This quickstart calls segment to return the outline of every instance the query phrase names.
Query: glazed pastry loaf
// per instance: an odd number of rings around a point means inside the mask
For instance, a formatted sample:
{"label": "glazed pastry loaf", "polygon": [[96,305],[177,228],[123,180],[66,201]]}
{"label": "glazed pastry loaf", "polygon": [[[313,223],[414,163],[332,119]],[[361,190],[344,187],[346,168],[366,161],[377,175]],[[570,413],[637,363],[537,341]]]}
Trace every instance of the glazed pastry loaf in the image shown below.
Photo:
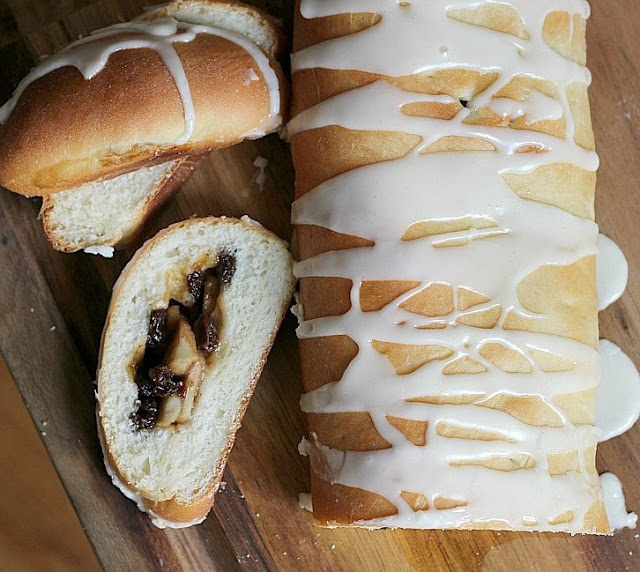
{"label": "glazed pastry loaf", "polygon": [[258,138],[281,126],[283,76],[275,58],[282,53],[282,35],[279,26],[259,10],[231,0],[192,0],[171,3],[147,12],[133,22],[118,24],[77,42],[39,64],[19,85],[12,99],[0,108],[0,184],[13,191],[30,196],[43,195],[42,219],[46,233],[55,248],[68,252],[84,249],[103,252],[130,242],[141,230],[145,221],[182,186],[199,158],[214,149],[230,146],[247,138]]}
{"label": "glazed pastry loaf", "polygon": [[148,512],[157,526],[184,527],[201,521],[208,514],[236,433],[293,291],[292,262],[285,243],[249,219],[193,219],[171,226],[146,243],[128,264],[114,288],[103,336],[98,372],[98,423],[108,471],[114,483],[143,510]]}
{"label": "glazed pastry loaf", "polygon": [[598,331],[595,268],[597,226],[593,220],[597,164],[587,93],[590,77],[585,65],[585,24],[590,10],[585,0],[483,2],[453,7],[446,1],[407,2],[299,0],[294,27],[292,118],[287,128],[296,170],[296,199],[292,211],[299,251],[299,338],[309,435],[300,448],[311,460],[313,513],[323,523],[330,526],[535,530],[606,534],[610,531],[596,468],[595,392],[599,379]]}

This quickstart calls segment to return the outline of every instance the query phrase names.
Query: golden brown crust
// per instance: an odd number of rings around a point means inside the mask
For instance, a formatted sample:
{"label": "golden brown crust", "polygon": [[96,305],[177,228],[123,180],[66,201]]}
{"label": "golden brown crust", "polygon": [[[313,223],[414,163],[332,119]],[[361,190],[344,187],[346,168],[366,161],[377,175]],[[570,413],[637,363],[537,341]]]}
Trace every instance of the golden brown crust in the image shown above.
{"label": "golden brown crust", "polygon": [[[312,391],[326,384],[339,381],[347,367],[359,352],[359,348],[355,341],[345,335],[319,337],[299,340],[299,346],[302,380],[305,391]],[[326,358],[331,355],[331,359]]]}
{"label": "golden brown crust", "polygon": [[305,318],[307,320],[324,317],[342,315],[349,311],[351,307],[350,293],[353,285],[351,280],[338,277],[310,277],[300,279],[299,287],[300,299],[303,305]]}
{"label": "golden brown crust", "polygon": [[334,413],[308,413],[309,434],[315,436],[324,446],[345,451],[372,451],[390,448],[391,444],[381,436],[377,430],[369,413],[365,412],[338,412]]}
{"label": "golden brown crust", "polygon": [[[41,195],[77,187],[86,182],[103,180],[138,168],[160,158],[167,161],[181,153],[196,153],[235,144],[269,117],[270,104],[267,84],[250,54],[235,43],[215,35],[200,34],[191,42],[173,44],[185,68],[193,99],[196,119],[195,130],[189,142],[181,145],[174,144],[185,129],[183,104],[172,76],[156,52],[150,49],[125,50],[112,54],[103,70],[87,82],[76,68],[66,67],[55,70],[29,85],[6,122],[0,129],[0,184],[20,194]],[[260,80],[246,82],[245,70],[253,68]],[[279,65],[272,59],[271,64],[283,86],[284,82]]]}
{"label": "golden brown crust", "polygon": [[373,246],[374,242],[370,240],[336,232],[319,226],[311,225],[297,225],[295,230],[298,243],[299,257],[301,261],[306,259],[328,251]]}
{"label": "golden brown crust", "polygon": [[321,42],[345,36],[356,32],[363,31],[379,23],[382,19],[380,15],[373,13],[355,13],[347,15],[340,15],[311,19],[306,19],[301,16],[299,9],[295,9],[294,26],[293,51],[296,52]]}
{"label": "golden brown crust", "polygon": [[[420,143],[422,137],[398,132],[362,131],[351,130],[338,126],[328,126],[299,133],[291,138],[291,148],[294,164],[305,165],[305,169],[298,169],[296,173],[296,198],[299,198],[317,186],[335,176],[366,165],[400,158],[405,156]],[[319,161],[317,157],[322,157],[327,160]]]}
{"label": "golden brown crust", "polygon": [[[382,80],[405,91],[433,95],[448,95],[457,100],[469,100],[479,93],[483,91],[497,79],[496,72],[483,72],[461,69],[446,69],[405,76],[394,77],[356,70],[338,70],[319,68],[297,70],[292,77],[292,83],[294,87],[291,115],[294,116],[333,96]],[[454,107],[459,110],[462,106],[458,104]]]}
{"label": "golden brown crust", "polygon": [[402,295],[419,286],[421,282],[407,281],[388,281],[363,281],[360,286],[360,291],[359,298],[361,311],[366,312],[378,311]]}
{"label": "golden brown crust", "polygon": [[331,483],[325,480],[312,470],[311,479],[311,486],[313,502],[314,517],[321,523],[328,526],[347,525],[357,521],[364,521],[391,516],[397,514],[398,510],[393,504],[383,497],[366,490],[335,483]]}

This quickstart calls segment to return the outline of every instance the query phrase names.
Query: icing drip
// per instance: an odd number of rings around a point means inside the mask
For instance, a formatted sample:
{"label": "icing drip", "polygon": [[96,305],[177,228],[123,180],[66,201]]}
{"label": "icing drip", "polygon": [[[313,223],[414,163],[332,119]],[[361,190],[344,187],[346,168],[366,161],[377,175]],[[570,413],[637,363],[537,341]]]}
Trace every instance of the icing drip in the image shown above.
{"label": "icing drip", "polygon": [[90,80],[104,68],[112,54],[122,50],[146,48],[154,50],[160,57],[175,81],[184,108],[185,128],[181,136],[174,142],[179,145],[187,143],[193,135],[196,118],[191,92],[184,68],[173,44],[190,42],[199,34],[211,34],[225,39],[236,44],[248,52],[254,60],[266,82],[270,100],[270,108],[269,115],[260,127],[260,131],[265,132],[278,126],[280,122],[280,98],[278,78],[267,57],[253,42],[242,36],[224,29],[180,22],[170,17],[149,21],[136,21],[117,24],[97,31],[89,36],[71,44],[38,64],[18,85],[12,97],[0,109],[0,125],[5,123],[25,90],[32,82],[58,69],[69,66],[77,68],[86,80]]}
{"label": "icing drip", "polygon": [[622,434],[633,426],[640,416],[640,374],[631,360],[618,346],[607,340],[600,340],[600,352],[602,367],[602,379],[598,389],[596,406],[596,423],[601,432],[599,439],[602,442]]}
{"label": "icing drip", "polygon": [[621,483],[617,476],[611,473],[605,473],[600,477],[603,490],[607,515],[612,529],[619,530],[625,528],[636,529],[638,516],[633,512],[627,513],[624,496]]}
{"label": "icing drip", "polygon": [[628,279],[628,264],[624,255],[616,243],[602,233],[598,238],[597,279],[599,310],[603,310],[616,301],[621,297],[626,288]]}
{"label": "icing drip", "polygon": [[266,169],[268,165],[268,160],[263,157],[259,156],[254,160],[253,165],[257,170],[253,178],[260,192],[262,192],[266,183],[267,179]]}
{"label": "icing drip", "polygon": [[298,497],[298,501],[299,507],[310,512],[313,512],[312,501],[310,493],[299,493]]}
{"label": "icing drip", "polygon": [[101,256],[105,258],[112,258],[114,254],[114,247],[107,245],[96,245],[94,246],[90,246],[84,249],[84,252],[90,254],[97,255]]}
{"label": "icing drip", "polygon": [[[357,523],[366,525],[448,529],[497,520],[504,529],[588,531],[589,510],[603,499],[592,457],[597,438],[592,405],[600,377],[599,352],[585,342],[534,328],[506,329],[515,314],[534,324],[550,311],[535,312],[525,306],[518,287],[539,268],[575,265],[598,252],[598,230],[590,212],[578,211],[573,203],[556,203],[563,188],[552,197],[534,196],[516,182],[548,169],[570,166],[586,181],[598,167],[598,156],[581,138],[585,127],[573,116],[572,89],[590,84],[589,70],[552,49],[543,36],[546,19],[554,12],[568,13],[569,19],[589,17],[589,5],[583,0],[523,0],[472,2],[437,0],[401,4],[388,0],[301,0],[301,13],[306,19],[361,12],[379,14],[380,22],[362,31],[325,41],[292,54],[292,69],[355,70],[379,75],[365,85],[336,95],[296,115],[286,127],[289,139],[312,129],[336,126],[354,131],[384,131],[416,136],[417,143],[401,158],[358,167],[329,178],[299,198],[291,209],[294,225],[313,225],[369,240],[373,246],[325,252],[296,264],[298,278],[339,277],[352,281],[350,308],[341,315],[304,320],[301,304],[296,305],[300,339],[347,335],[359,348],[340,379],[304,395],[300,404],[307,413],[363,412],[369,415],[376,432],[390,447],[372,451],[344,451],[324,445],[316,435],[302,444],[316,472],[329,482],[371,491],[393,504],[398,514]],[[496,76],[466,100],[442,93],[426,94],[400,86],[402,78],[459,70]],[[374,281],[409,281],[409,286],[381,308],[362,310],[365,285]],[[468,11],[499,6],[516,14],[514,33],[469,23]],[[439,287],[450,306],[438,313],[412,310],[412,301],[431,287]],[[393,357],[393,350],[437,345],[442,354],[408,369],[409,353]],[[415,445],[388,418],[426,422],[423,447]],[[446,137],[478,143],[471,152],[440,152],[438,146]],[[402,493],[421,494],[430,508],[415,510]],[[459,499],[457,509],[433,509],[436,498]],[[595,322],[595,285],[579,284],[594,302],[588,309]],[[411,113],[412,109],[455,110],[448,116]],[[488,348],[508,354],[518,365],[505,365]],[[471,309],[465,306],[463,296],[471,290],[476,298]],[[475,317],[493,315],[490,325],[478,326]],[[472,364],[476,371],[456,372],[460,363]],[[490,124],[474,121],[481,112],[492,118]],[[515,95],[518,82],[530,82]],[[607,300],[615,295],[603,288]]]}
{"label": "icing drip", "polygon": [[511,99],[502,97],[494,99],[489,103],[489,108],[500,116],[507,119],[514,120],[525,116],[532,122],[561,119],[563,115],[563,108],[556,100],[545,95],[537,91],[531,91],[529,99],[525,102],[517,102]]}

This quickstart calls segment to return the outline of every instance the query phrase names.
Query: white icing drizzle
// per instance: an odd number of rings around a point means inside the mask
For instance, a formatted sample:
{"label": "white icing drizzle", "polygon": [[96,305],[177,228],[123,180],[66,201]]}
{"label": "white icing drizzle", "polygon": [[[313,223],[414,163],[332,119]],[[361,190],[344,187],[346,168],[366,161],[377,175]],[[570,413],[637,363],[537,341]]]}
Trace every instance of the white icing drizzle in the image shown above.
{"label": "white icing drizzle", "polygon": [[601,233],[598,238],[597,279],[599,310],[603,310],[616,301],[621,297],[626,288],[628,279],[628,263],[623,253],[615,242]]}
{"label": "white icing drizzle", "polygon": [[626,509],[626,505],[621,483],[617,476],[611,473],[605,473],[600,476],[606,510],[610,525],[613,530],[621,530],[625,528],[635,529],[637,524],[638,517],[634,512],[628,513]]}
{"label": "white icing drizzle", "polygon": [[[331,482],[372,491],[395,504],[398,515],[358,523],[373,527],[450,528],[495,519],[514,529],[557,530],[581,532],[588,509],[603,498],[598,476],[587,469],[583,453],[596,445],[598,430],[590,424],[574,424],[553,398],[598,387],[601,361],[595,348],[555,335],[501,329],[509,309],[529,318],[540,317],[523,308],[516,291],[522,280],[543,265],[567,265],[597,252],[598,226],[557,207],[520,198],[502,177],[507,174],[527,174],[544,165],[569,163],[593,172],[598,166],[597,154],[574,143],[576,128],[567,97],[567,87],[574,83],[590,84],[589,70],[552,50],[541,37],[545,17],[555,10],[587,18],[590,10],[585,0],[525,0],[460,2],[433,0],[402,5],[392,0],[301,0],[301,14],[309,18],[368,11],[381,15],[381,22],[363,31],[314,45],[292,55],[292,70],[315,69],[358,70],[396,77],[449,68],[499,73],[498,79],[449,120],[407,116],[401,108],[414,102],[456,103],[450,96],[410,93],[381,80],[335,96],[299,114],[286,126],[289,137],[310,129],[335,125],[354,130],[383,130],[418,135],[422,140],[406,157],[354,169],[324,182],[293,203],[293,223],[315,225],[374,241],[373,247],[326,252],[296,264],[297,277],[339,276],[352,280],[351,309],[341,316],[302,320],[297,332],[300,339],[348,334],[360,349],[340,379],[303,396],[301,406],[307,412],[367,411],[376,429],[392,448],[363,452],[331,450],[316,439],[302,444],[317,472]],[[490,300],[471,309],[478,312],[499,305],[503,311],[494,329],[484,330],[459,323],[460,311],[433,319],[404,311],[400,305],[432,282],[442,282],[457,287],[472,288]],[[449,8],[474,8],[491,4],[510,5],[521,17],[528,40],[447,18]],[[433,344],[453,349],[453,357],[428,363],[409,375],[398,375],[386,357],[372,347],[372,340],[406,344]],[[564,139],[533,131],[465,124],[464,120],[480,107],[488,107],[502,117],[526,117],[529,122],[564,118],[566,128]],[[557,426],[533,426],[499,410],[479,406],[497,396],[526,396],[544,401]],[[410,280],[421,284],[377,312],[360,311],[360,283],[372,280]],[[401,242],[402,234],[417,221],[468,218],[476,222],[467,230]],[[531,373],[505,373],[480,354],[481,346],[491,341],[517,350],[530,366]],[[494,96],[515,77],[539,78],[556,83],[557,99],[531,89],[522,103]],[[430,145],[445,136],[477,137],[495,146],[495,152],[423,153]],[[503,440],[487,441],[446,437],[436,432],[439,421],[502,434]],[[428,422],[425,447],[417,447],[387,420],[387,415]],[[491,456],[513,459],[523,455],[534,460],[536,467],[508,472],[457,462],[484,462]],[[489,370],[480,374],[443,375],[443,367],[465,355]],[[551,352],[573,364],[565,372],[544,372],[532,356],[537,351]],[[577,451],[578,468],[551,477],[549,454]],[[475,394],[477,404],[447,405],[405,401],[414,397]],[[432,508],[415,512],[401,496],[401,490],[424,494]],[[436,496],[467,501],[467,506],[449,510],[434,510],[433,501]],[[569,523],[550,524],[548,520],[570,510],[575,516]],[[532,144],[544,152],[517,153],[518,148]],[[454,239],[466,246],[442,248]],[[418,329],[436,323],[445,329]]]}
{"label": "white icing drizzle", "polygon": [[95,246],[90,246],[84,249],[84,252],[88,254],[98,255],[107,258],[112,258],[114,254],[114,247],[109,245],[93,245]]}
{"label": "white icing drizzle", "polygon": [[112,54],[122,50],[148,48],[157,52],[174,80],[183,104],[185,120],[185,131],[174,142],[179,145],[187,143],[193,135],[196,119],[190,87],[183,65],[173,45],[175,43],[191,42],[198,34],[211,34],[235,43],[251,55],[266,82],[270,100],[269,116],[264,119],[261,126],[246,135],[254,137],[257,132],[265,132],[275,128],[280,124],[280,95],[278,78],[267,57],[257,45],[245,37],[225,29],[181,22],[171,17],[147,21],[135,21],[117,24],[97,31],[89,36],[71,44],[62,50],[40,62],[18,85],[12,97],[0,109],[0,125],[5,123],[25,90],[32,82],[58,69],[69,66],[77,68],[86,80],[90,80],[104,68]]}
{"label": "white icing drizzle", "polygon": [[310,493],[299,493],[298,498],[298,503],[300,508],[309,512],[313,512],[312,499]]}
{"label": "white icing drizzle", "polygon": [[[526,172],[536,167],[553,162],[570,162],[589,170],[595,170],[598,166],[597,155],[578,146],[571,139],[567,141],[542,133],[466,124],[462,122],[470,115],[472,104],[444,124],[440,119],[410,117],[400,112],[400,108],[407,104],[419,102],[449,103],[455,100],[447,96],[423,95],[405,91],[379,80],[357,90],[351,90],[327,100],[299,114],[289,122],[286,129],[287,135],[291,137],[300,131],[332,125],[339,125],[350,129],[363,130],[372,128],[371,118],[375,117],[375,127],[380,130],[403,131],[421,136],[423,141],[412,153],[417,154],[445,135],[478,137],[492,143],[499,151],[509,154],[514,164],[502,162],[501,174],[509,172]],[[554,153],[515,155],[516,148],[534,144]],[[367,101],[367,113],[362,112],[362,99]]]}
{"label": "white icing drizzle", "polygon": [[207,514],[203,517],[190,521],[184,522],[179,522],[169,521],[162,518],[157,515],[151,511],[148,511],[151,519],[152,524],[158,528],[162,529],[166,528],[179,529],[187,528],[196,525],[200,524],[205,521]]}
{"label": "white icing drizzle", "polygon": [[507,118],[513,120],[526,116],[530,122],[534,122],[546,120],[554,120],[562,118],[564,111],[560,103],[554,99],[547,96],[537,91],[531,91],[529,98],[526,102],[517,102],[511,99],[502,97],[493,99],[489,104],[489,108],[503,118]]}
{"label": "white icing drizzle", "polygon": [[633,426],[640,416],[640,375],[636,367],[629,357],[615,344],[607,340],[600,340],[600,352],[602,368],[602,378],[598,389],[596,406],[596,423],[601,432],[598,440],[602,442],[622,434]]}
{"label": "white icing drizzle", "polygon": [[266,169],[268,165],[268,159],[261,156],[257,156],[253,162],[253,165],[257,170],[253,178],[260,192],[263,192],[267,179]]}
{"label": "white icing drizzle", "polygon": [[255,81],[259,81],[259,76],[254,72],[256,71],[252,68],[247,68],[243,73],[244,80],[243,81],[243,85],[246,86],[250,85],[251,82]]}

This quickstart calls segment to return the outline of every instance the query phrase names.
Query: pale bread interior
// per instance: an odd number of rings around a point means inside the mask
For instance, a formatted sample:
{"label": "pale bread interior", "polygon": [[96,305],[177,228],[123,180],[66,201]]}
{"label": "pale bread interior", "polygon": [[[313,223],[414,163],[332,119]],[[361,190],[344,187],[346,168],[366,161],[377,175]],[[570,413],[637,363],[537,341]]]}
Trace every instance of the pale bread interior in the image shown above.
{"label": "pale bread interior", "polygon": [[[213,494],[247,402],[252,392],[289,301],[293,287],[292,262],[286,244],[261,228],[243,221],[209,218],[194,219],[173,225],[143,246],[125,269],[115,288],[104,332],[98,376],[99,417],[109,455],[117,472],[129,488],[151,501],[173,500],[184,506]],[[186,274],[197,264],[215,266],[217,255],[225,250],[236,257],[236,270],[230,284],[223,289],[222,300],[225,321],[220,335],[221,347],[206,373],[190,422],[175,427],[136,431],[130,419],[136,402],[138,392],[130,366],[135,362],[137,350],[144,347],[151,309],[167,307],[177,280],[186,279]]]}
{"label": "pale bread interior", "polygon": [[85,184],[75,189],[55,193],[43,198],[41,215],[47,236],[56,248],[66,251],[75,251],[98,245],[115,245],[135,232],[143,219],[147,210],[179,165],[180,159],[147,167],[104,181]]}

